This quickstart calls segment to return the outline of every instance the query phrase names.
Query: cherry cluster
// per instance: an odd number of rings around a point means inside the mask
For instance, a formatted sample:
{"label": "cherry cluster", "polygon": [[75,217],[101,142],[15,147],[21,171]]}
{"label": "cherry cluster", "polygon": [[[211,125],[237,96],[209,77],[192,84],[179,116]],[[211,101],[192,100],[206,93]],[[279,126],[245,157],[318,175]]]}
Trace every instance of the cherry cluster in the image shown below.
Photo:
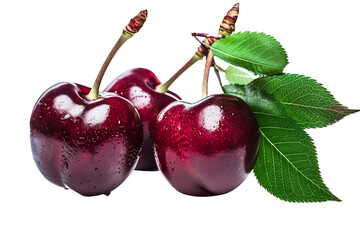
{"label": "cherry cluster", "polygon": [[[89,196],[108,194],[122,183],[134,169],[148,171],[155,171],[159,169],[174,188],[185,194],[197,196],[207,196],[223,194],[233,190],[243,182],[255,164],[259,147],[259,129],[255,118],[249,106],[242,100],[234,96],[220,94],[207,96],[207,85],[208,71],[212,63],[211,53],[205,46],[217,40],[213,37],[208,37],[193,58],[168,81],[162,84],[152,71],[142,68],[130,69],[116,78],[103,91],[99,92],[100,83],[109,63],[120,47],[142,27],[147,17],[146,9],[132,19],[110,53],[99,73],[92,88],[78,84],[66,83],[58,83],[46,90],[37,101],[32,112],[30,122],[30,137],[33,156],[37,166],[46,179],[59,186],[72,189],[82,195]],[[207,62],[204,77],[203,99],[195,103],[186,103],[176,94],[167,90],[173,81],[189,67],[207,55]],[[219,36],[225,37],[233,32],[239,9],[237,3],[227,14],[219,29]]]}

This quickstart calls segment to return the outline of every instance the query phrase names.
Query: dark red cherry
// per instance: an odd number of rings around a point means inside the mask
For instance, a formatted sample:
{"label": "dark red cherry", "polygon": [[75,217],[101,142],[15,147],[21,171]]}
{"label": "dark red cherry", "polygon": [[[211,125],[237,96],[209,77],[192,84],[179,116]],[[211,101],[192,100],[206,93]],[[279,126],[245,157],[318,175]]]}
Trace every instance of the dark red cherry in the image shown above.
{"label": "dark red cherry", "polygon": [[135,68],[125,72],[112,81],[109,86],[104,89],[104,92],[114,92],[129,100],[135,105],[139,112],[143,123],[144,143],[142,153],[137,166],[136,167],[137,170],[145,170],[150,171],[157,170],[157,168],[154,157],[153,148],[153,142],[152,138],[154,130],[156,118],[160,111],[165,107],[172,102],[181,99],[177,95],[169,91],[165,93],[156,92],[155,88],[161,83],[152,71],[142,68]]}
{"label": "dark red cherry", "polygon": [[127,100],[113,93],[101,93],[99,98],[92,100],[86,98],[91,89],[77,84],[59,83],[46,90],[35,104],[30,121],[30,133],[31,145],[34,159],[40,171],[50,182],[65,188],[70,188],[83,195],[90,196],[102,194],[108,194],[125,180],[135,167],[137,163],[141,149],[143,137],[141,120],[135,107]]}
{"label": "dark red cherry", "polygon": [[99,93],[99,88],[105,72],[112,59],[121,46],[136,33],[141,29],[147,17],[147,10],[143,10],[126,25],[120,37],[110,52],[100,70],[91,89],[78,84],[60,83],[53,86],[44,92],[37,101],[33,109],[30,121],[30,135],[33,157],[42,174],[52,183],[65,188],[70,188],[83,195],[90,196],[102,194],[108,194],[125,180],[135,167],[139,158],[142,146],[143,138],[142,123],[138,112],[131,102],[113,93]]}
{"label": "dark red cherry", "polygon": [[154,147],[157,164],[166,178],[175,189],[185,194],[199,196],[207,196],[223,194],[233,190],[243,182],[253,168],[256,161],[259,145],[259,129],[255,118],[251,110],[246,103],[237,97],[226,95],[212,95],[192,104],[180,101],[172,103],[162,110],[157,119],[154,137]]}

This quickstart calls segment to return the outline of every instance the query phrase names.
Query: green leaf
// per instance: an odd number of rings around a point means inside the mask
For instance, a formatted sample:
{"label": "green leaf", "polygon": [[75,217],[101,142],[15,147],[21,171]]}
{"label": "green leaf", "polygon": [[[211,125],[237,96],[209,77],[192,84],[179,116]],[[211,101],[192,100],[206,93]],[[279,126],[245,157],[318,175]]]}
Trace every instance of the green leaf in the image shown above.
{"label": "green leaf", "polygon": [[293,74],[285,74],[283,75],[271,76],[258,79],[250,83],[264,90],[274,97],[278,101],[280,102],[287,111],[290,116],[305,128],[325,127],[338,121],[350,114],[357,112],[359,110],[351,110],[337,102],[331,93],[315,80],[301,75]]}
{"label": "green leaf", "polygon": [[249,32],[241,32],[222,39],[216,42],[210,47],[215,56],[235,66],[241,67],[260,75],[266,75],[281,74],[288,63],[287,54],[280,44],[271,36],[263,34],[265,33]]}
{"label": "green leaf", "polygon": [[251,82],[256,79],[256,76],[252,74],[251,73],[234,67],[230,65],[229,65],[227,69],[224,71],[227,81],[230,83],[238,84],[243,85],[249,84]]}
{"label": "green leaf", "polygon": [[224,92],[241,98],[251,107],[258,123],[261,136],[260,146],[258,158],[254,170],[255,175],[262,186],[273,195],[283,200],[293,202],[318,202],[331,200],[336,201],[341,201],[337,197],[332,194],[324,183],[321,177],[318,165],[315,147],[311,138],[300,125],[287,115],[286,111],[279,102],[263,91],[251,85],[228,85],[223,87]]}

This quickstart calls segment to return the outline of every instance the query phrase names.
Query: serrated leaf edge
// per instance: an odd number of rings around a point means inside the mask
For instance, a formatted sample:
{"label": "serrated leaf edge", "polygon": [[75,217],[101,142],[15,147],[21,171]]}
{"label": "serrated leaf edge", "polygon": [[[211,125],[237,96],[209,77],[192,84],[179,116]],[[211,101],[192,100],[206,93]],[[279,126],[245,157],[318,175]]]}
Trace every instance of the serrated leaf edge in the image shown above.
{"label": "serrated leaf edge", "polygon": [[[333,197],[331,198],[318,200],[314,200],[298,199],[290,200],[283,198],[280,196],[275,194],[264,186],[259,180],[258,176],[257,175],[255,170],[254,174],[260,186],[261,186],[269,193],[277,198],[287,202],[310,203],[320,202],[331,201],[336,201],[341,202],[342,200],[337,197],[333,194],[328,189],[324,190],[324,189],[320,187],[311,180],[309,179],[292,164],[278,149],[265,135],[261,130],[261,127],[259,127],[259,131],[260,131],[262,137],[265,137],[266,140],[285,158],[287,162],[289,162],[291,166],[293,166],[296,171],[300,173],[303,177],[329,196]],[[260,114],[279,117],[281,117],[277,115],[259,112],[252,112],[255,114]],[[243,95],[244,97],[244,94],[235,92],[227,92],[224,94],[237,95]],[[318,164],[316,164],[316,170],[319,172],[320,178],[323,181],[320,170]],[[300,127],[305,131],[301,125],[297,125]],[[313,144],[313,141],[310,137],[310,140]],[[291,118],[289,117],[289,119],[293,119]],[[296,122],[295,120],[292,121]],[[326,187],[325,183],[324,184]]]}
{"label": "serrated leaf edge", "polygon": [[[279,46],[285,55],[286,63],[284,67],[284,68],[288,65],[289,61],[288,60],[288,56],[286,51],[283,47],[280,42],[276,40],[273,36],[266,34],[263,32],[257,32],[246,31],[237,33],[249,33],[250,35],[253,34],[260,34],[268,37],[274,40]],[[227,56],[229,56],[240,60],[246,62],[251,63],[255,65],[265,66],[271,68],[275,69],[278,67],[271,65],[263,64],[251,61],[246,59],[240,58],[235,57],[222,51],[220,51],[214,48],[213,45],[216,45],[217,42],[214,43],[214,44],[210,46],[210,49],[221,53]]]}
{"label": "serrated leaf edge", "polygon": [[[310,179],[306,176],[294,166],[290,160],[279,150],[261,130],[261,127],[259,127],[259,130],[261,134],[274,148],[281,156],[283,156],[286,161],[302,176],[308,181],[311,182],[311,183],[322,191],[331,196],[334,199],[330,199],[328,200],[340,201],[342,201],[341,200],[331,193],[329,190],[321,188],[318,184],[315,183]],[[258,112],[254,112],[254,114],[263,114],[265,113]],[[288,201],[277,196],[275,197],[277,197],[283,200]],[[316,166],[318,171],[319,169],[318,166]],[[269,191],[271,194],[275,196],[275,195],[273,194]],[[319,173],[321,176],[320,172],[320,170]],[[259,183],[261,186],[260,182]],[[307,201],[310,202],[312,201]]]}
{"label": "serrated leaf edge", "polygon": [[[300,74],[286,73],[284,73],[279,75],[288,76],[295,76],[300,79],[311,80],[313,81],[321,87],[326,93],[331,95],[331,98],[338,104],[334,105],[338,108],[341,108],[342,111],[338,111],[337,109],[323,108],[305,105],[283,102],[282,100],[284,97],[283,98],[278,100],[274,95],[273,92],[269,92],[265,90],[262,87],[261,89],[276,99],[282,104],[286,105],[302,107],[306,108],[322,110],[326,111],[330,111],[341,115],[345,117],[349,115],[360,111],[360,110],[356,109],[351,109],[344,106],[339,102],[338,102],[330,91],[323,86],[323,84],[310,77]],[[323,128],[334,124],[342,119],[342,118],[338,119],[337,119],[332,122],[325,125],[323,125],[315,127],[306,127],[306,129]],[[254,81],[269,78],[276,77],[276,75],[267,75],[254,80]],[[254,82],[249,83],[254,85]],[[298,124],[302,125],[301,123]],[[277,89],[273,90],[274,91]]]}

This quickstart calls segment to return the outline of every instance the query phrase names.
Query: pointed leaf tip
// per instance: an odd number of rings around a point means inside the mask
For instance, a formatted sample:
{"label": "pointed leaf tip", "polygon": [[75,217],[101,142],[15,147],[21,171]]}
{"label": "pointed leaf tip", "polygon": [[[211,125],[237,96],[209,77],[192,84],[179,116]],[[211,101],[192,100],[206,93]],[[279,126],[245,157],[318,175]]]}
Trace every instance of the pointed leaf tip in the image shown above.
{"label": "pointed leaf tip", "polygon": [[325,127],[334,123],[351,114],[358,112],[360,110],[349,109],[338,102],[330,92],[321,84],[312,78],[297,74],[282,74],[284,75],[268,76],[254,80],[251,84],[267,92],[280,102],[287,111],[290,116],[305,128],[316,128]]}
{"label": "pointed leaf tip", "polygon": [[236,96],[243,99],[251,108],[255,116],[258,123],[261,136],[259,152],[256,164],[254,169],[254,173],[260,185],[273,195],[280,199],[291,202],[309,202],[342,201],[334,195],[333,195],[322,179],[318,164],[315,146],[311,138],[301,126],[288,115],[282,104],[275,99],[263,90],[251,84],[245,85],[240,85],[234,84],[223,86],[224,93]]}

